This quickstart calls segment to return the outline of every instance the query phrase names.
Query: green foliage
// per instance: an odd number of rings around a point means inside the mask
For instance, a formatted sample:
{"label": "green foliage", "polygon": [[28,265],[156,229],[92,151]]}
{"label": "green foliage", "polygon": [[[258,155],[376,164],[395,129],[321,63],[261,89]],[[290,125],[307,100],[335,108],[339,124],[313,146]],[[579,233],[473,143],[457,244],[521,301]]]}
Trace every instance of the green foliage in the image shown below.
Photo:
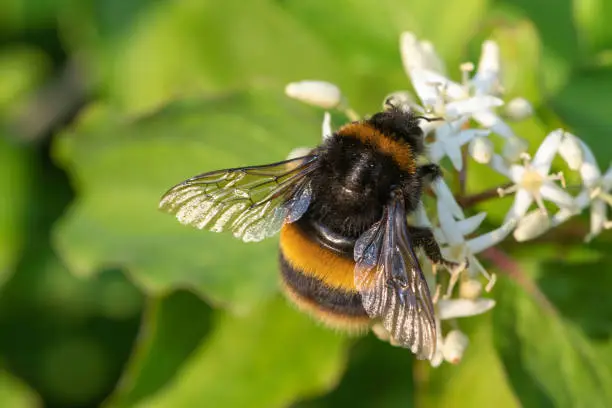
{"label": "green foliage", "polygon": [[[287,81],[318,78],[338,84],[360,114],[377,111],[385,94],[410,87],[399,58],[398,35],[406,29],[431,41],[445,60],[449,74],[459,80],[458,62],[477,59],[483,39],[493,38],[500,44],[507,97],[523,96],[533,102],[537,115],[513,127],[535,147],[549,130],[562,126],[583,137],[605,167],[612,156],[610,137],[612,96],[610,1],[604,0],[573,1],[399,0],[277,1],[7,0],[0,14],[0,388],[0,406],[31,407],[105,406],[109,408],[217,406],[322,408],[336,406],[375,407],[577,406],[600,407],[612,405],[612,314],[609,233],[585,247],[575,229],[582,231],[586,218],[572,225],[563,244],[502,245],[544,295],[549,307],[502,274],[492,294],[498,304],[492,312],[461,325],[471,341],[462,363],[435,369],[370,336],[354,341],[317,325],[278,297],[276,239],[246,245],[227,235],[208,233],[185,227],[157,209],[159,198],[169,187],[193,175],[213,169],[283,160],[294,147],[316,145],[320,139],[322,112],[287,99],[282,92]],[[474,193],[504,181],[471,162],[467,189]],[[508,200],[494,200],[481,206],[495,223],[503,218]],[[63,119],[48,116],[57,107],[65,107]],[[66,82],[72,73],[79,66],[79,81]]]}

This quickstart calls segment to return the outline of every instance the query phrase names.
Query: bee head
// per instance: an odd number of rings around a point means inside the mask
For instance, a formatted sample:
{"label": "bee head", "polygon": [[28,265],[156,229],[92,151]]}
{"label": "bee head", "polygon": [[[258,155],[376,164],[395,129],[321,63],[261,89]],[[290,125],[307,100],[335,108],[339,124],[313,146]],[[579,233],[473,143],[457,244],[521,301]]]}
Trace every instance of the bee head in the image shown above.
{"label": "bee head", "polygon": [[399,107],[393,106],[389,106],[387,110],[375,114],[367,120],[368,123],[387,137],[402,140],[408,143],[412,149],[417,154],[422,154],[424,151],[424,135],[419,123],[419,119],[427,119],[417,115],[411,110],[405,110]]}

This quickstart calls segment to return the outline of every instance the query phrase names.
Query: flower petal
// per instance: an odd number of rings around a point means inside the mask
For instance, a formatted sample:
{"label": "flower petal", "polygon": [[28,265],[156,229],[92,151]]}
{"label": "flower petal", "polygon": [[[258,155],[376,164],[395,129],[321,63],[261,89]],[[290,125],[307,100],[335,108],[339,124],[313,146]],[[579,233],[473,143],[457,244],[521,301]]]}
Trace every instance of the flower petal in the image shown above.
{"label": "flower petal", "polygon": [[505,161],[500,155],[494,154],[491,159],[491,160],[488,164],[490,167],[499,173],[509,178],[510,178],[510,169],[507,165]]}
{"label": "flower petal", "polygon": [[340,104],[342,97],[340,89],[335,85],[329,82],[312,80],[307,80],[303,81],[290,83],[285,87],[285,92],[288,96],[306,103],[328,109],[334,108]]}
{"label": "flower petal", "polygon": [[524,166],[516,165],[511,165],[509,169],[510,173],[510,177],[513,182],[519,184],[520,184],[522,180],[526,170]]}
{"label": "flower petal", "polygon": [[452,139],[443,142],[444,149],[446,154],[452,162],[453,166],[457,171],[461,171],[463,164],[461,148],[457,142]]}
{"label": "flower petal", "polygon": [[481,212],[463,220],[457,221],[458,228],[464,236],[473,233],[482,223],[487,216],[487,212]]}
{"label": "flower petal", "polygon": [[462,299],[441,299],[438,303],[438,315],[441,320],[445,320],[478,315],[486,312],[495,306],[495,302],[493,299],[481,298],[476,300]]}
{"label": "flower petal", "polygon": [[511,219],[506,222],[500,227],[494,230],[487,233],[471,239],[467,243],[467,245],[472,254],[476,254],[488,248],[496,245],[505,239],[509,234],[516,226],[517,223],[515,219]]}
{"label": "flower petal", "polygon": [[431,184],[431,187],[435,194],[439,202],[443,203],[445,208],[450,211],[453,216],[458,219],[464,219],[465,217],[463,211],[455,199],[450,189],[444,180],[441,178]]}
{"label": "flower petal", "polygon": [[510,126],[505,123],[498,115],[491,111],[482,111],[473,113],[472,117],[484,127],[490,129],[494,133],[499,135],[505,138],[510,138],[515,136]]}
{"label": "flower petal", "polygon": [[558,150],[559,154],[566,162],[570,168],[575,171],[579,169],[582,164],[583,160],[583,153],[581,145],[579,140],[573,135],[571,133],[565,132],[563,139],[560,145]]}
{"label": "flower petal", "polygon": [[411,32],[403,32],[400,36],[400,53],[405,72],[410,76],[411,71],[414,69],[428,69],[425,58],[421,50],[421,47],[416,36]]}
{"label": "flower petal", "polygon": [[503,105],[503,101],[501,99],[487,95],[480,96],[475,96],[470,98],[454,101],[446,104],[446,112],[449,117],[457,117],[463,115],[470,115],[479,112],[485,111],[495,107]]}
{"label": "flower petal", "polygon": [[591,204],[590,223],[590,233],[585,237],[585,241],[589,241],[601,233],[607,220],[606,214],[607,210],[606,204],[604,201],[595,199]]}
{"label": "flower petal", "polygon": [[612,166],[610,166],[602,178],[602,182],[603,188],[607,191],[609,191],[612,187]]}
{"label": "flower petal", "polygon": [[487,94],[491,94],[495,92],[496,88],[499,84],[500,62],[500,54],[498,44],[491,40],[487,40],[482,44],[481,55],[478,65],[477,71],[472,81],[474,84],[477,93]]}
{"label": "flower petal", "polygon": [[554,203],[561,208],[574,209],[575,212],[577,207],[572,196],[560,187],[554,183],[550,181],[545,181],[542,185],[540,189],[540,193],[543,198]]}
{"label": "flower petal", "polygon": [[436,52],[433,44],[429,41],[420,41],[421,51],[421,55],[423,56],[425,63],[425,68],[426,68],[444,75],[446,74],[446,70],[445,65],[443,61]]}
{"label": "flower petal", "polygon": [[557,129],[557,130],[550,132],[545,138],[539,147],[531,162],[533,166],[537,168],[543,174],[549,174],[551,164],[554,157],[556,155],[564,133],[562,129]]}
{"label": "flower petal", "polygon": [[453,216],[448,210],[442,201],[443,200],[438,200],[437,205],[438,217],[441,229],[444,235],[449,246],[454,246],[463,244],[465,241],[464,237],[460,230],[456,220]]}
{"label": "flower petal", "polygon": [[444,148],[444,144],[440,141],[435,141],[427,146],[427,156],[432,162],[437,163],[444,157],[445,153]]}
{"label": "flower petal", "polygon": [[505,218],[505,223],[511,219],[517,220],[524,216],[527,211],[531,205],[533,201],[533,197],[527,190],[520,188],[515,195],[515,199],[512,205]]}
{"label": "flower petal", "polygon": [[439,89],[441,89],[449,96],[453,99],[459,99],[467,97],[468,95],[462,86],[435,72],[430,70],[418,68],[413,68],[410,72],[411,81],[416,92],[419,97],[424,104],[434,105],[440,98]]}

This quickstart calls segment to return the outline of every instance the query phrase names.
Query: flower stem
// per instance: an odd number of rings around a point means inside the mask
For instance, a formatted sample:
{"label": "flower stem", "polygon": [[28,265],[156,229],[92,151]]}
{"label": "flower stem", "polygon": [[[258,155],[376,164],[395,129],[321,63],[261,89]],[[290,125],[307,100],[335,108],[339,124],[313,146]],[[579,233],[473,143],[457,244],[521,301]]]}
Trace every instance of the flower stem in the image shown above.
{"label": "flower stem", "polygon": [[491,247],[482,252],[482,256],[493,263],[506,275],[520,286],[546,311],[552,314],[558,314],[554,306],[540,290],[536,284],[527,276],[516,261],[499,248]]}
{"label": "flower stem", "polygon": [[495,187],[476,194],[466,196],[462,194],[457,197],[458,202],[464,209],[472,207],[482,202],[489,200],[493,198],[498,198],[499,196],[498,189],[506,189],[513,185],[513,183],[508,183],[501,186]]}

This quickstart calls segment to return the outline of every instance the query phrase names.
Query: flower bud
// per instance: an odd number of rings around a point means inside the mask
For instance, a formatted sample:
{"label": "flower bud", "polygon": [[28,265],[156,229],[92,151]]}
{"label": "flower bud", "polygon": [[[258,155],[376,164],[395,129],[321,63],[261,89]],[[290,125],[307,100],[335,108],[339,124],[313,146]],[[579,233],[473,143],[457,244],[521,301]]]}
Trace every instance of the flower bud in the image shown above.
{"label": "flower bud", "polygon": [[414,97],[410,92],[406,91],[397,91],[385,96],[383,104],[383,109],[388,109],[393,107],[398,108],[405,110],[409,110],[412,106],[416,106],[417,104]]}
{"label": "flower bud", "polygon": [[292,149],[287,156],[287,160],[290,160],[309,155],[311,153],[312,149],[313,148],[305,147],[299,147]]}
{"label": "flower bud", "polygon": [[447,335],[444,340],[442,352],[445,360],[453,364],[458,364],[461,360],[464,353],[469,343],[469,339],[465,334],[458,330],[451,330]]}
{"label": "flower bud", "polygon": [[464,299],[441,299],[438,303],[438,315],[441,320],[445,320],[463,317],[467,317],[481,314],[486,312],[495,306],[495,301],[492,299],[484,298],[480,298],[476,300]]}
{"label": "flower bud", "polygon": [[468,148],[469,153],[476,162],[483,164],[489,163],[492,157],[493,153],[493,145],[489,138],[480,136],[481,137],[476,137],[470,141]]}
{"label": "flower bud", "polygon": [[511,137],[506,139],[502,152],[502,156],[507,160],[511,162],[517,162],[521,157],[521,155],[527,151],[528,145],[527,141],[521,138],[517,137]]}
{"label": "flower bud", "polygon": [[533,239],[543,234],[551,228],[551,222],[548,214],[540,209],[536,209],[528,213],[527,215],[520,219],[516,228],[513,233],[514,238],[519,242],[522,242]]}
{"label": "flower bud", "polygon": [[517,97],[508,102],[505,107],[505,113],[508,118],[515,121],[520,121],[528,118],[533,115],[533,108],[531,104],[525,99],[521,97]]}
{"label": "flower bud", "polygon": [[342,99],[342,95],[339,88],[335,85],[331,83],[323,81],[309,81],[304,81],[289,83],[285,89],[285,93],[290,97],[305,103],[327,109],[335,108],[339,105]]}

